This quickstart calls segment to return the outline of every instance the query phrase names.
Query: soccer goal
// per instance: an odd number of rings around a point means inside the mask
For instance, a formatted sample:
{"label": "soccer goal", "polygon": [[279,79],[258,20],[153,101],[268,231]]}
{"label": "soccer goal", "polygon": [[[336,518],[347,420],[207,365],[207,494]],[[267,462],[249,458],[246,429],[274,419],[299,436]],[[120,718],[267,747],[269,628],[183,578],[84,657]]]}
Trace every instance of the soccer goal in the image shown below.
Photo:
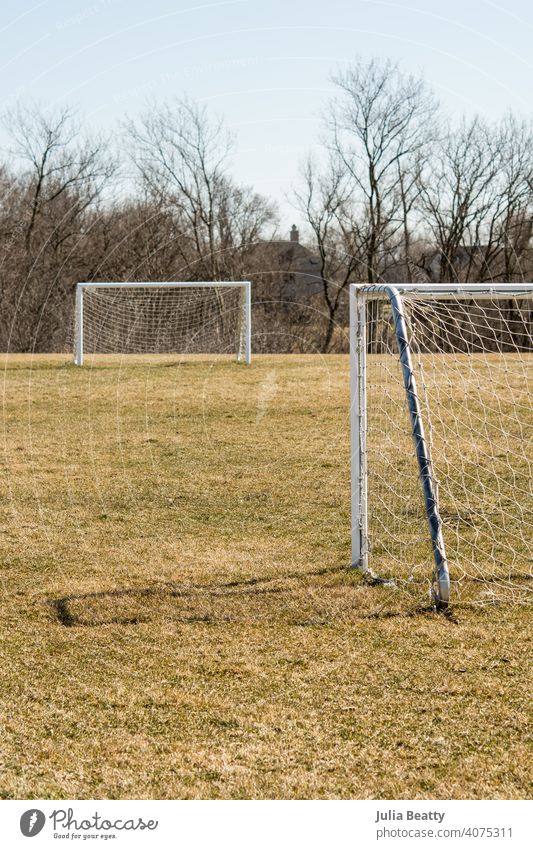
{"label": "soccer goal", "polygon": [[239,362],[251,363],[251,282],[217,281],[213,282],[80,282],[76,287],[74,345],[74,363],[79,366],[83,365],[85,354],[177,354],[208,354],[233,353]]}
{"label": "soccer goal", "polygon": [[532,600],[533,479],[533,284],[350,286],[352,508],[352,564],[411,592],[423,586],[430,588],[436,606],[445,607],[450,600],[467,602],[528,601]]}

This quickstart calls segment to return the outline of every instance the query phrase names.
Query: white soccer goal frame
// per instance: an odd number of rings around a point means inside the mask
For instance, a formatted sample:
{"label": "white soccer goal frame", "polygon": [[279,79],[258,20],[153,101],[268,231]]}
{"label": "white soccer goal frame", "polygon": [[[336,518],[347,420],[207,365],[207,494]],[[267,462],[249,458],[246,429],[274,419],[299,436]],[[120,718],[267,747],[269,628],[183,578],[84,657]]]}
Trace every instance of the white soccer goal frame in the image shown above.
{"label": "white soccer goal frame", "polygon": [[236,288],[242,290],[242,306],[241,329],[236,357],[238,363],[244,361],[248,366],[251,362],[251,281],[152,281],[148,282],[128,281],[124,282],[116,281],[100,281],[96,282],[78,282],[76,286],[75,307],[75,324],[74,365],[83,366],[84,360],[84,331],[83,327],[84,315],[84,291],[94,289],[128,289],[201,288]]}
{"label": "white soccer goal frame", "polygon": [[533,298],[533,283],[521,284],[415,284],[375,285],[351,284],[349,293],[350,309],[350,404],[351,466],[352,566],[374,577],[369,562],[368,486],[367,443],[367,307],[370,300],[384,300],[390,303],[399,355],[416,456],[435,563],[432,584],[432,596],[437,607],[446,607],[450,601],[450,577],[438,506],[437,491],[428,443],[426,439],[411,350],[404,317],[402,294],[417,293],[427,299],[463,298],[467,300]]}

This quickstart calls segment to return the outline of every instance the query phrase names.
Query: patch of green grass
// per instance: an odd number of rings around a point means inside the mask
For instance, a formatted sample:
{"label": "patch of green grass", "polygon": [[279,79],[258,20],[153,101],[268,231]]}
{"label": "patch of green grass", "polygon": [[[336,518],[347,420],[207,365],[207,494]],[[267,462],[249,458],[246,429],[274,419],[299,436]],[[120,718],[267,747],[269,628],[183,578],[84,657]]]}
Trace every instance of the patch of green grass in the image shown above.
{"label": "patch of green grass", "polygon": [[[350,569],[348,357],[257,356],[249,369],[226,360],[103,358],[83,369],[65,366],[64,357],[7,357],[3,374],[3,426],[0,470],[2,727],[0,796],[7,798],[524,798],[531,793],[526,733],[528,708],[527,663],[532,631],[524,605],[464,606],[447,619],[428,610],[425,582],[404,588],[368,586]],[[382,566],[394,570],[384,542]]]}

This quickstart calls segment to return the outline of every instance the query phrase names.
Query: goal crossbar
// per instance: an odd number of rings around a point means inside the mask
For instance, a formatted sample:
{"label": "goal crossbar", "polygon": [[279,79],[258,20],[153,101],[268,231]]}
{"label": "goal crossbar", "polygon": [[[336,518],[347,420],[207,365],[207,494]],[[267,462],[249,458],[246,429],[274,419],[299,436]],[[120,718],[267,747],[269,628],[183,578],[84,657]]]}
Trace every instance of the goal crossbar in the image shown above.
{"label": "goal crossbar", "polygon": [[513,299],[518,298],[531,298],[533,290],[533,284],[504,284],[500,285],[488,284],[397,284],[390,286],[381,284],[372,285],[352,284],[354,290],[360,298],[369,300],[376,299],[390,299],[392,290],[399,294],[421,295],[425,298],[438,300],[453,296],[472,298],[476,300],[499,298]]}
{"label": "goal crossbar", "polygon": [[178,281],[152,281],[148,282],[136,281],[129,282],[111,281],[99,281],[97,282],[78,282],[76,287],[85,288],[143,288],[147,289],[154,288],[221,288],[225,287],[238,288],[245,288],[251,285],[248,281],[186,281],[182,282]]}

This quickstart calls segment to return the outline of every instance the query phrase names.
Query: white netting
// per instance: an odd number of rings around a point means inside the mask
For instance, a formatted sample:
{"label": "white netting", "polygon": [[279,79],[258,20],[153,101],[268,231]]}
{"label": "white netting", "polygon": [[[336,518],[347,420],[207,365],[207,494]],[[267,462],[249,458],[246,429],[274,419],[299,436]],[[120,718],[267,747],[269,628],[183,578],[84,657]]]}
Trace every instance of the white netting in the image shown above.
{"label": "white netting", "polygon": [[215,286],[205,287],[161,286],[101,288],[83,287],[83,353],[88,354],[154,354],[197,353],[242,355],[244,350],[244,288],[240,286]]}
{"label": "white netting", "polygon": [[[473,300],[457,295],[438,300],[408,293],[401,293],[426,436],[429,446],[445,545],[452,581],[452,601],[531,600],[532,583],[533,389],[533,292],[528,298]],[[399,578],[403,586],[415,589],[428,585],[433,568],[433,558],[390,304],[383,300],[368,303],[367,411],[368,491],[370,564],[377,572]]]}

